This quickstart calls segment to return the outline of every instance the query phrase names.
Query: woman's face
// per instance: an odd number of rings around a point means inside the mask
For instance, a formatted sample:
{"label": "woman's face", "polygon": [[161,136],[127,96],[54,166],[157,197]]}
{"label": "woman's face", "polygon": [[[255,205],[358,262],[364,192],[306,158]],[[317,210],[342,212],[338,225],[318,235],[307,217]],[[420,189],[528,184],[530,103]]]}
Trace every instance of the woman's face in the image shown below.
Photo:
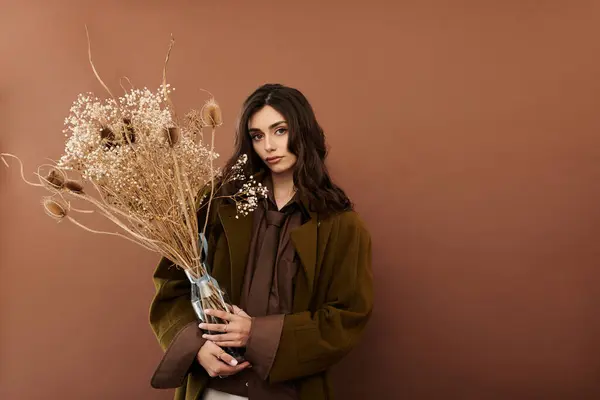
{"label": "woman's face", "polygon": [[284,117],[280,113],[270,106],[265,106],[254,114],[249,120],[248,125],[248,131],[252,141],[254,150],[273,174],[282,174],[292,172],[298,158],[288,150],[288,142],[289,136],[287,123]]}

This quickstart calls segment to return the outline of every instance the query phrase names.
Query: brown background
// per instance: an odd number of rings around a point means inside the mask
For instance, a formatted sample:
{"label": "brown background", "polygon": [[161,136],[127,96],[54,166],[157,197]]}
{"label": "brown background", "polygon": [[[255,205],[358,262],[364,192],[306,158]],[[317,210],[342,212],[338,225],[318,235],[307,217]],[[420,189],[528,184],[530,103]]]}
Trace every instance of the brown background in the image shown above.
{"label": "brown background", "polygon": [[[198,88],[209,89],[222,104],[227,123],[216,141],[223,160],[230,154],[234,121],[244,98],[262,82],[280,82],[300,88],[314,105],[332,148],[330,166],[336,179],[354,199],[373,236],[377,307],[363,344],[335,369],[342,399],[600,399],[600,245],[600,4],[592,1],[318,1],[3,1],[0,14],[0,150],[21,155],[29,175],[45,157],[58,158],[63,148],[62,123],[76,94],[87,90],[103,94],[88,65],[84,24],[89,24],[96,67],[115,92],[119,89],[118,78],[127,74],[137,86],[157,87],[170,33],[176,40],[169,71],[179,108],[198,106],[206,98]],[[23,185],[16,169],[0,168],[0,399],[170,399],[172,392],[149,389],[149,378],[161,353],[146,320],[153,290],[151,274],[158,257],[120,240],[91,235],[69,224],[55,225],[38,206],[43,191]]]}

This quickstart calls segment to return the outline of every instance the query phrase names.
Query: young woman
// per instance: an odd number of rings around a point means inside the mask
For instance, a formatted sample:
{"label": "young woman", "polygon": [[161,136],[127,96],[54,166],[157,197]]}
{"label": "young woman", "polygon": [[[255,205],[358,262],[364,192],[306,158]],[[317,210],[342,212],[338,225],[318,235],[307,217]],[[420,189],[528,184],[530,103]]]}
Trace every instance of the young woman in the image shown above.
{"label": "young woman", "polygon": [[[211,207],[208,232],[209,244],[208,262],[215,277],[236,306],[232,314],[213,310],[206,312],[226,320],[227,324],[199,324],[190,303],[190,286],[185,274],[166,259],[162,259],[154,274],[156,294],[150,309],[150,323],[161,345],[166,352],[152,379],[155,388],[176,388],[175,400],[222,399],[244,399],[257,400],[280,399],[316,400],[333,398],[328,369],[343,358],[359,341],[372,310],[371,238],[345,193],[332,182],[325,165],[326,152],[325,137],[306,98],[296,89],[270,83],[259,88],[245,101],[237,133],[235,153],[225,168],[231,168],[242,154],[248,154],[248,171],[269,188],[268,196],[250,216],[237,218],[235,204],[222,203]],[[222,349],[229,347],[243,348],[245,361],[240,364]],[[221,333],[214,335],[203,334],[203,329]]]}

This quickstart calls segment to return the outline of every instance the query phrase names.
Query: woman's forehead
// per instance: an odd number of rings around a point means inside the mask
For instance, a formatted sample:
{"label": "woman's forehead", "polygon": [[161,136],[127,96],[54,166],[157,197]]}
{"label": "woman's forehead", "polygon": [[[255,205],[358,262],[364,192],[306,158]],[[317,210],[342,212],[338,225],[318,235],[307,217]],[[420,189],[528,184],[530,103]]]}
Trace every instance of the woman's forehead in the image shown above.
{"label": "woman's forehead", "polygon": [[249,118],[248,125],[248,129],[255,129],[266,130],[270,129],[272,125],[286,120],[284,116],[272,107],[267,105],[255,113]]}

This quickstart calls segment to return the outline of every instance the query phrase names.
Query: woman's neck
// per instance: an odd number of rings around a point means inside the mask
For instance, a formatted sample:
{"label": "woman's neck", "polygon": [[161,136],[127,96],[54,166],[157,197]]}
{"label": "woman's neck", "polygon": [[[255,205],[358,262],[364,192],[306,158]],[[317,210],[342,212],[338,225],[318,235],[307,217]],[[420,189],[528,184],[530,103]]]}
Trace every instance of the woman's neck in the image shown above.
{"label": "woman's neck", "polygon": [[294,196],[295,192],[295,187],[293,177],[293,170],[288,173],[280,174],[271,174],[271,178],[273,190],[273,196],[278,207],[280,209],[288,203],[290,199]]}

